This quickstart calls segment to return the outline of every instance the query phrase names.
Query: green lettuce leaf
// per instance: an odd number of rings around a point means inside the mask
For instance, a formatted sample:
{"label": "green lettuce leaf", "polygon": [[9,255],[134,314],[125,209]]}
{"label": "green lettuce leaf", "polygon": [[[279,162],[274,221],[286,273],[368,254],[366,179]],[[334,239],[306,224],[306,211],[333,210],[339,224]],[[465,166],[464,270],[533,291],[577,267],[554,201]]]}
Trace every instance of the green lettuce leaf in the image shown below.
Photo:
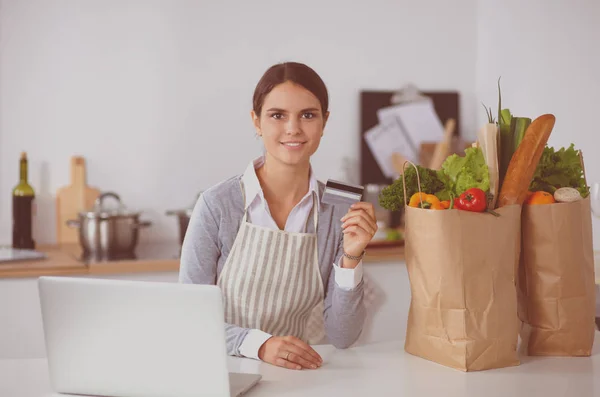
{"label": "green lettuce leaf", "polygon": [[456,197],[470,188],[479,188],[486,192],[490,189],[489,175],[489,171],[481,149],[470,147],[465,150],[465,156],[459,156],[456,154],[449,156],[442,165],[442,171],[444,175],[442,179],[445,182],[446,190]]}
{"label": "green lettuce leaf", "polygon": [[530,191],[545,191],[553,194],[558,188],[565,187],[571,187],[577,189],[584,198],[589,194],[589,188],[586,184],[578,150],[575,150],[573,143],[567,148],[562,148],[557,151],[552,147],[546,146],[537,167],[530,186]]}

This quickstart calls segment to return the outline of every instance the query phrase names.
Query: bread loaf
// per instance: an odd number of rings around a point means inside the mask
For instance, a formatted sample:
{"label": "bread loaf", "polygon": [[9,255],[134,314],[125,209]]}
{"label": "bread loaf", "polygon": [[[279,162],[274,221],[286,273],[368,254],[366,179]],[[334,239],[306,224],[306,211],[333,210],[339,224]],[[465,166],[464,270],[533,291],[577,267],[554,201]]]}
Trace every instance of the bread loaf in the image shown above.
{"label": "bread loaf", "polygon": [[555,123],[555,116],[551,114],[545,114],[535,119],[529,126],[521,143],[511,158],[508,168],[501,187],[497,205],[500,207],[513,204],[523,204],[526,198],[529,187],[534,174]]}

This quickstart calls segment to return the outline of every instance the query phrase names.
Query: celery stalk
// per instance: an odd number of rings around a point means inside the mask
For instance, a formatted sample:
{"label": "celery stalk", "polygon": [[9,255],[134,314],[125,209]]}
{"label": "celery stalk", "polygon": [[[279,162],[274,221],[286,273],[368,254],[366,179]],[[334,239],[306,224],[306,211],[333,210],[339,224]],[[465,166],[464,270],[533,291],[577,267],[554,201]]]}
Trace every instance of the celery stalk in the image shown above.
{"label": "celery stalk", "polygon": [[516,151],[520,144],[525,134],[528,127],[531,123],[531,118],[517,117],[515,119],[514,140],[513,145],[514,143],[514,151]]}

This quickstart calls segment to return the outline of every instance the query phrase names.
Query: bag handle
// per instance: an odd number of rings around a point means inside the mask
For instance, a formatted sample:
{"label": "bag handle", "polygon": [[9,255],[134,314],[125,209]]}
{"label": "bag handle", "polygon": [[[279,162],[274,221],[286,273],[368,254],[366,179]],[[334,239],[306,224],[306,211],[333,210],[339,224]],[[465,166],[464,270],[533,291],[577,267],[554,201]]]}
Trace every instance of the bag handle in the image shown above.
{"label": "bag handle", "polygon": [[403,164],[402,171],[403,187],[405,206],[409,205],[408,204],[408,199],[406,189],[405,173],[406,167],[407,164],[411,164],[415,170],[416,172],[418,189],[420,194],[419,196],[421,207],[423,210],[422,190],[421,192],[420,178],[418,170],[415,164],[408,160],[406,160]]}

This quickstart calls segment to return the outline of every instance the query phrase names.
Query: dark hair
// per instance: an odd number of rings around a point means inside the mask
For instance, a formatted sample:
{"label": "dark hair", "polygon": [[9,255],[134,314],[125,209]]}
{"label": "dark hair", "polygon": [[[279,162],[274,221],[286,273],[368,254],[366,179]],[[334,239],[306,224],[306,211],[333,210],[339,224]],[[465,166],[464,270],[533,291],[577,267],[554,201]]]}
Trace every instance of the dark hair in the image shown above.
{"label": "dark hair", "polygon": [[264,74],[259,81],[255,89],[253,97],[253,109],[257,116],[260,116],[265,97],[277,85],[290,81],[303,87],[308,90],[316,96],[320,102],[323,115],[328,111],[328,93],[325,84],[319,75],[311,68],[304,64],[295,62],[286,62],[271,66]]}

